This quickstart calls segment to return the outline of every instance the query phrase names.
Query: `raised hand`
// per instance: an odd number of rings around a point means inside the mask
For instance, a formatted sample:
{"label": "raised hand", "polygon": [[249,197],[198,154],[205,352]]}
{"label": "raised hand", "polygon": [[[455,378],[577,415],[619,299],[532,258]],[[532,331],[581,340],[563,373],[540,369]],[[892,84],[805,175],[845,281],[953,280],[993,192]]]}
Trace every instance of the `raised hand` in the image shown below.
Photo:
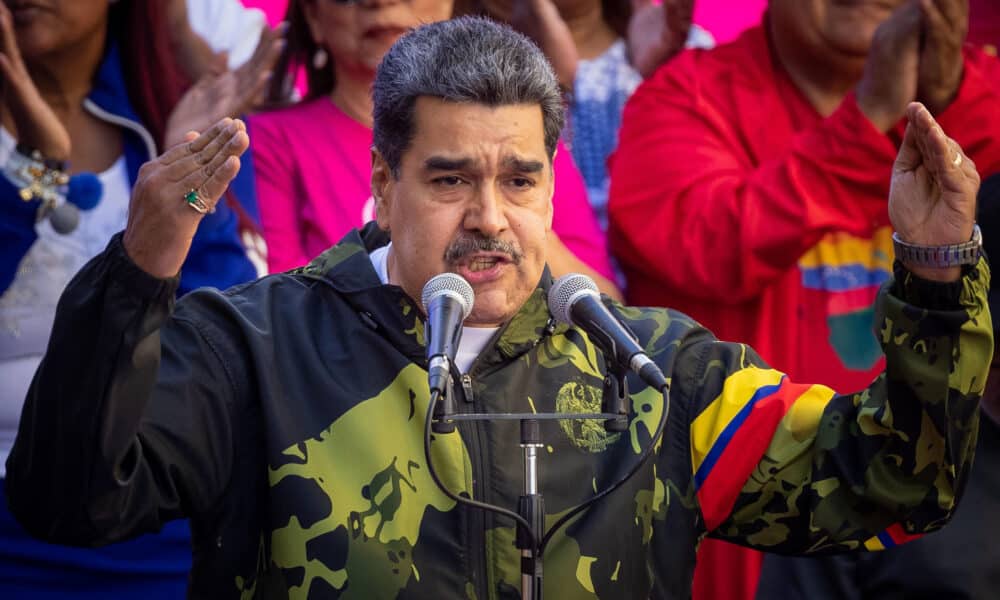
{"label": "raised hand", "polygon": [[2,80],[3,104],[11,113],[17,128],[16,136],[19,142],[37,150],[47,159],[69,160],[71,151],[71,140],[68,132],[57,116],[42,97],[30,76],[24,63],[18,47],[14,30],[12,14],[5,3],[0,2],[0,76]]}
{"label": "raised hand", "polygon": [[514,0],[510,16],[510,26],[530,37],[542,50],[552,65],[560,85],[567,89],[573,88],[579,56],[577,49],[568,26],[562,18],[552,0]]}
{"label": "raised hand", "polygon": [[203,133],[189,132],[184,142],[173,147],[156,159],[143,165],[133,190],[123,242],[127,255],[145,272],[162,279],[173,277],[179,272],[204,213],[212,211],[240,167],[239,157],[248,147],[249,141],[243,121],[224,118]]}
{"label": "raised hand", "polygon": [[[909,122],[893,170],[888,207],[890,219],[895,230],[903,241],[921,246],[940,246],[964,243],[971,239],[975,220],[976,202],[980,179],[974,163],[954,140],[949,139],[925,106],[919,103],[912,103],[907,107],[906,115]],[[926,279],[952,281],[960,277],[960,268],[937,269],[907,265],[915,274]]]}
{"label": "raised hand", "polygon": [[909,103],[916,100],[920,62],[920,34],[922,21],[920,0],[910,0],[894,12],[875,32],[861,81],[857,84],[856,93],[858,106],[878,130],[885,132],[892,128],[903,116]]}
{"label": "raised hand", "polygon": [[921,0],[922,25],[924,43],[920,53],[919,77],[917,98],[926,105],[932,114],[938,114],[946,108],[956,96],[962,79],[964,62],[962,51],[969,25],[969,0]]}
{"label": "raised hand", "polygon": [[628,25],[627,40],[628,56],[632,65],[644,78],[649,76],[660,66],[684,48],[692,22],[694,0],[665,0],[660,4],[654,4],[649,0],[632,0],[632,14]]}
{"label": "raised hand", "polygon": [[171,147],[180,143],[187,131],[201,131],[223,117],[235,117],[241,115],[254,105],[265,90],[275,64],[285,46],[284,33],[288,28],[284,23],[274,29],[264,28],[256,50],[249,60],[236,70],[208,71],[188,90],[175,107],[168,120],[165,137],[165,147]]}

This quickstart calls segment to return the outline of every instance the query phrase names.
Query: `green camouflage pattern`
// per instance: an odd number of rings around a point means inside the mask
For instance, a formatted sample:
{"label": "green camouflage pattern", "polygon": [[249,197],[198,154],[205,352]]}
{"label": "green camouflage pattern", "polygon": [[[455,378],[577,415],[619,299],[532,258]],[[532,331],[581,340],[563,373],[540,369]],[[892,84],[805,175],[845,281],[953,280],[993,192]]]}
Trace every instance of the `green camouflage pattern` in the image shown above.
{"label": "green camouflage pattern", "polygon": [[[623,487],[563,527],[548,548],[544,559],[545,595],[558,599],[689,598],[696,545],[707,534],[759,549],[798,554],[858,549],[896,523],[909,535],[932,531],[946,522],[960,495],[974,449],[980,396],[994,345],[986,298],[989,270],[983,261],[962,279],[959,303],[941,310],[920,310],[912,281],[891,282],[877,300],[879,336],[887,357],[887,371],[862,392],[841,396],[808,386],[767,429],[752,411],[744,425],[765,441],[745,473],[729,470],[730,489],[712,474],[699,484],[693,467],[702,428],[719,429],[709,418],[721,401],[746,395],[739,372],[773,373],[752,350],[740,344],[722,343],[686,316],[669,310],[613,307],[672,382],[670,421],[653,458]],[[330,359],[337,386],[312,391],[300,413],[275,408],[267,421],[271,515],[263,530],[261,565],[233,580],[235,594],[245,597],[331,598],[520,598],[520,561],[511,521],[458,506],[434,486],[423,457],[422,439],[429,394],[422,360],[423,328],[420,311],[397,287],[380,285],[366,253],[385,240],[370,228],[353,234],[292,276],[308,283],[299,293],[324,293],[343,329],[330,334],[356,354],[371,356],[361,368],[353,361]],[[599,411],[606,363],[602,354],[580,331],[553,323],[546,306],[546,280],[470,369],[472,397],[459,402],[462,412]],[[539,478],[549,524],[624,473],[650,439],[664,407],[660,394],[630,378],[630,422],[627,432],[609,434],[595,421],[543,422]],[[522,485],[518,424],[500,421],[460,426],[454,433],[433,435],[433,462],[451,490],[515,510]],[[714,469],[725,467],[731,455],[754,453],[741,447],[724,451]],[[336,418],[313,424],[309,416],[334,412]],[[357,325],[361,312],[378,326],[366,329]],[[703,504],[710,495],[721,507],[710,514]]]}

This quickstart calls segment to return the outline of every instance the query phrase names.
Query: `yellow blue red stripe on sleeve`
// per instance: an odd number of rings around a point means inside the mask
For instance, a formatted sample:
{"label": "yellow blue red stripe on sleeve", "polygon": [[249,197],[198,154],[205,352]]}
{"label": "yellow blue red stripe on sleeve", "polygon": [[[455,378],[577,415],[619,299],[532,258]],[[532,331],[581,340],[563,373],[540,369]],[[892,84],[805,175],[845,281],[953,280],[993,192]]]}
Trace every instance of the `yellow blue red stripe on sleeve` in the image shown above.
{"label": "yellow blue red stripe on sleeve", "polygon": [[794,384],[784,374],[776,370],[748,367],[731,374],[726,380],[720,393],[692,422],[690,427],[692,464],[695,488],[707,530],[711,531],[726,519],[745,484],[767,449],[778,426],[796,403],[800,401],[814,405],[819,401],[824,406],[834,396],[834,392],[825,386]]}
{"label": "yellow blue red stripe on sleeve", "polygon": [[908,534],[899,523],[895,523],[875,536],[867,540],[864,545],[867,550],[876,551],[894,547],[922,537],[925,534]]}

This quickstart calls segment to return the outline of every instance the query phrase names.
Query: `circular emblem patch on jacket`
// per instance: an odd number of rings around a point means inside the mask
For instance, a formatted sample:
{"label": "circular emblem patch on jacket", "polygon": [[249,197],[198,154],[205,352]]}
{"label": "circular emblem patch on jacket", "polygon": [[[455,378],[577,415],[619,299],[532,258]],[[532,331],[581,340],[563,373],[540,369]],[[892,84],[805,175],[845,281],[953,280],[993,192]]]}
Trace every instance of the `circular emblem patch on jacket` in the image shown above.
{"label": "circular emblem patch on jacket", "polygon": [[[594,453],[603,451],[617,440],[622,433],[608,433],[605,429],[602,420],[584,420],[559,420],[560,426],[573,445],[583,450]],[[572,381],[561,386],[556,398],[556,407],[559,412],[574,413],[601,413],[602,390],[594,386]]]}

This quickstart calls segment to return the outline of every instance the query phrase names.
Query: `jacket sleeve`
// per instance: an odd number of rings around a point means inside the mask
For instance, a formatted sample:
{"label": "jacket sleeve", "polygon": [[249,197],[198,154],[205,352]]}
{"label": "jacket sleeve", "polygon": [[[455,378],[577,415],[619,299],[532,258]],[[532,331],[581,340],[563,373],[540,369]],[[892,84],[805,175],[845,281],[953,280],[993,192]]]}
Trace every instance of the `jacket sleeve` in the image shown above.
{"label": "jacket sleeve", "polygon": [[[37,371],[23,410],[16,440],[7,462],[6,490],[12,513],[30,533],[47,541],[76,545],[100,545],[159,529],[167,520],[194,514],[206,514],[228,482],[233,457],[230,407],[236,390],[231,361],[224,364],[210,338],[182,308],[171,318],[177,280],[158,280],[144,273],[126,256],[118,234],[104,251],[81,270],[62,294],[46,355]],[[199,303],[197,297],[219,294],[205,291],[190,296],[190,304]]]}
{"label": "jacket sleeve", "polygon": [[41,203],[38,199],[26,203],[20,198],[16,187],[5,176],[0,176],[0,296],[4,293],[14,281],[19,264],[37,238],[35,226],[37,212]]}
{"label": "jacket sleeve", "polygon": [[885,548],[938,528],[948,521],[959,499],[972,460],[978,427],[978,405],[993,352],[992,326],[985,299],[990,275],[984,259],[953,285],[920,281],[898,266],[896,279],[885,285],[877,302],[879,338],[886,356],[886,370],[861,392],[841,395],[824,386],[794,384],[785,375],[766,366],[749,347],[712,341],[695,350],[700,368],[677,380],[678,393],[695,407],[689,427],[694,488],[706,530],[713,536],[766,551],[794,554]]}
{"label": "jacket sleeve", "polygon": [[302,222],[302,199],[304,194],[296,180],[294,166],[280,149],[288,147],[288,142],[285,138],[285,129],[269,122],[267,114],[250,119],[251,148],[255,170],[257,194],[264,237],[268,248],[268,265],[270,273],[277,273],[308,264],[311,258],[306,250],[300,226]]}

